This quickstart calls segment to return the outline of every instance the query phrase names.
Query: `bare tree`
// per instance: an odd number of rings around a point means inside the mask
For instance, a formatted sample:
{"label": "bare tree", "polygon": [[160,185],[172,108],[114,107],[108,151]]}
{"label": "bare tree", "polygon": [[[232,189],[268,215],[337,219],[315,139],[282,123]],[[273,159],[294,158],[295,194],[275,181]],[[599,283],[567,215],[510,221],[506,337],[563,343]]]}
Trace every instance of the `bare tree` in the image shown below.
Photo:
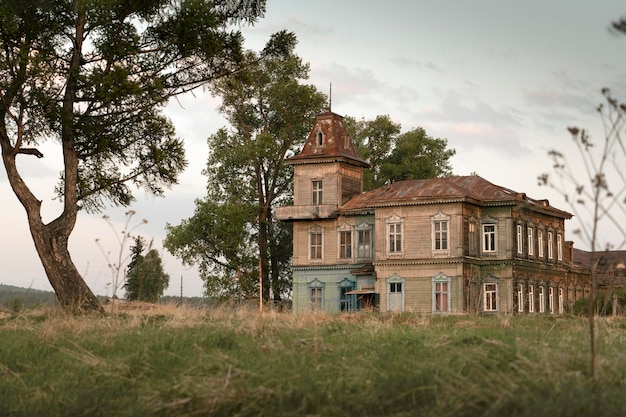
{"label": "bare tree", "polygon": [[146,218],[131,227],[130,223],[133,217],[136,213],[133,209],[125,213],[126,219],[123,230],[119,231],[113,225],[108,215],[103,215],[103,218],[113,231],[117,241],[119,249],[115,257],[111,255],[111,251],[105,251],[98,237],[95,241],[107,261],[107,266],[111,272],[112,299],[117,299],[117,291],[123,284],[125,280],[122,274],[130,257],[130,253],[125,253],[129,240],[136,239],[132,233],[137,227],[148,222]]}
{"label": "bare tree", "polygon": [[570,164],[564,153],[554,150],[549,153],[553,159],[555,176],[543,174],[539,177],[539,184],[550,186],[562,194],[579,220],[579,228],[574,231],[590,247],[591,253],[590,277],[591,283],[591,291],[589,303],[589,316],[591,371],[593,378],[597,378],[597,337],[596,320],[598,312],[597,299],[598,276],[597,269],[601,251],[621,249],[626,245],[626,176],[623,171],[626,166],[626,151],[622,135],[626,126],[626,105],[613,98],[608,88],[601,90],[605,101],[597,107],[604,127],[603,141],[597,143],[593,141],[588,131],[577,127],[568,128],[580,156],[580,164]]}

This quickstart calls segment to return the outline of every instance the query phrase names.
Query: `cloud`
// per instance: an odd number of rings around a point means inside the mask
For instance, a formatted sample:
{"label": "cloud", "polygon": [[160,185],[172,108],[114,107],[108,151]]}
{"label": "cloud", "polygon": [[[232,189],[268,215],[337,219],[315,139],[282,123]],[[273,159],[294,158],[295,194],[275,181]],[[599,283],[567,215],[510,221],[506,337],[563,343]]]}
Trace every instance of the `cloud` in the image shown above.
{"label": "cloud", "polygon": [[393,63],[399,66],[420,71],[425,70],[430,71],[441,74],[445,73],[444,69],[435,63],[431,61],[422,62],[421,60],[417,59],[408,58],[403,56],[399,56],[389,60]]}
{"label": "cloud", "polygon": [[590,98],[580,93],[569,91],[559,91],[552,89],[522,89],[522,95],[526,103],[531,106],[536,106],[546,108],[574,109],[578,111],[588,111],[594,107],[593,102]]}

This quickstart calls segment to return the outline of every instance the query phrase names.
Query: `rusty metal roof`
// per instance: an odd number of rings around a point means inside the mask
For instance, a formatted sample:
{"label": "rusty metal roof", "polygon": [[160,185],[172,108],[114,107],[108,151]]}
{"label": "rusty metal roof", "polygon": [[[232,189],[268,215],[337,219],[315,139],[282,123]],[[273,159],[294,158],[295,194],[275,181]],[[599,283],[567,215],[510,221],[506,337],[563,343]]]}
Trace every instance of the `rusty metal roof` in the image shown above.
{"label": "rusty metal roof", "polygon": [[326,112],[316,116],[316,121],[306,141],[300,154],[290,158],[286,161],[292,164],[296,164],[326,162],[330,159],[340,160],[355,165],[366,167],[370,166],[367,162],[358,157],[347,130],[344,123],[343,117],[333,112]]}
{"label": "rusty metal roof", "polygon": [[569,219],[573,216],[569,213],[550,206],[548,200],[536,200],[528,197],[524,194],[491,183],[480,176],[473,175],[471,176],[461,176],[401,181],[366,192],[352,198],[337,211],[341,214],[348,214],[353,211],[359,211],[379,207],[386,207],[398,205],[409,205],[430,204],[444,202],[470,202],[483,206],[500,206],[513,205],[521,203],[530,205],[541,211],[547,211],[558,217]]}

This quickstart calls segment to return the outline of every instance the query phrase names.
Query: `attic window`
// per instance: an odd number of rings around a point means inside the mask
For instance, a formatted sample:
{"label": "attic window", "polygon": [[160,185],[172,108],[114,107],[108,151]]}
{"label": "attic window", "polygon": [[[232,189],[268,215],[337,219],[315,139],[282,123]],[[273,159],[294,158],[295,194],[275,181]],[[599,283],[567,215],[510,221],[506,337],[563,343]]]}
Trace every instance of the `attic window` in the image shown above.
{"label": "attic window", "polygon": [[322,132],[323,131],[318,131],[316,135],[316,146],[323,146],[324,142],[324,136]]}

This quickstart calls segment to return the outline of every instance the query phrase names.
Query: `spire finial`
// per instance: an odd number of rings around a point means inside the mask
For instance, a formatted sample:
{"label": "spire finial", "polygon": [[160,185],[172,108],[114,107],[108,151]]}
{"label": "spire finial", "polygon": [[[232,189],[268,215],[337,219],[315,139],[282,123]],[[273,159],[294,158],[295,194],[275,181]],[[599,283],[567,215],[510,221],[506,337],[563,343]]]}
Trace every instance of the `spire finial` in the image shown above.
{"label": "spire finial", "polygon": [[332,112],[332,82],[330,82],[329,100],[329,104],[328,111],[331,112]]}

